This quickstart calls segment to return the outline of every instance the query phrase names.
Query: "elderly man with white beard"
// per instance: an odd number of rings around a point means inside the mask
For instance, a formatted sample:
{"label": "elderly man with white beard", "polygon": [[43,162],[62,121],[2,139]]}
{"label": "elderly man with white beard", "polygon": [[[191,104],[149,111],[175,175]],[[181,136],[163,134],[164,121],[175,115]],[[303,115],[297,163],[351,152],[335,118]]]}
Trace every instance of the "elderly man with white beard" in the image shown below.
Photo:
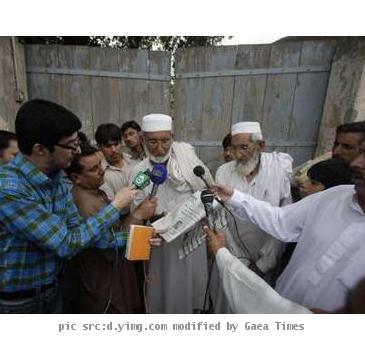
{"label": "elderly man with white beard", "polygon": [[[290,180],[292,169],[292,159],[290,155],[283,153],[267,153],[263,152],[265,145],[259,122],[240,122],[233,125],[231,129],[232,139],[232,146],[237,160],[224,164],[216,172],[216,183],[230,186],[242,192],[247,193],[258,199],[265,201],[274,206],[281,206],[291,203]],[[232,218],[228,217],[229,232],[228,237],[228,247],[234,255],[260,275],[272,285],[275,281],[277,273],[275,268],[285,248],[285,244],[277,240],[250,222],[237,220],[238,233]]]}
{"label": "elderly man with white beard", "polygon": [[[163,242],[162,247],[152,249],[151,259],[149,263],[146,286],[147,312],[152,313],[193,313],[195,309],[203,308],[208,273],[206,247],[205,243],[184,259],[179,259],[178,252],[183,240],[181,236],[170,242]],[[180,205],[190,197],[193,192],[204,189],[204,183],[192,171],[198,165],[205,167],[205,175],[208,181],[212,181],[210,172],[196,155],[192,146],[186,143],[173,141],[172,120],[170,116],[159,114],[151,114],[144,117],[142,123],[142,128],[146,158],[133,168],[131,179],[140,171],[153,168],[154,164],[165,164],[168,171],[168,179],[157,189],[157,206],[156,213],[171,212],[176,206]],[[137,205],[151,193],[151,185],[137,195],[134,205]]]}

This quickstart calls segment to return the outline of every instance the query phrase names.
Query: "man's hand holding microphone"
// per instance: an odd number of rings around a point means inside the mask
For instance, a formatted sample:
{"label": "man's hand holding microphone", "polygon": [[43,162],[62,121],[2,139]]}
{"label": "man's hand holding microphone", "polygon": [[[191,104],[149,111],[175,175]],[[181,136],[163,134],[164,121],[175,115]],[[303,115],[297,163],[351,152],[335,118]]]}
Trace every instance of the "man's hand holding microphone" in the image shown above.
{"label": "man's hand holding microphone", "polygon": [[217,197],[224,202],[228,201],[232,196],[234,192],[234,189],[231,187],[215,183],[211,187],[212,190]]}
{"label": "man's hand holding microphone", "polygon": [[234,189],[229,187],[217,184],[210,186],[210,189],[202,191],[201,195],[201,199],[206,211],[206,216],[208,220],[208,225],[203,226],[203,230],[206,235],[206,240],[209,251],[214,255],[216,254],[219,249],[226,246],[226,238],[224,233],[215,229],[213,221],[213,201],[216,196],[223,201],[226,201],[232,196]]}
{"label": "man's hand holding microphone", "polygon": [[208,225],[203,227],[204,232],[206,235],[206,240],[209,251],[214,255],[218,252],[219,249],[225,247],[226,245],[226,238],[224,233],[220,231],[216,231],[209,229]]}
{"label": "man's hand holding microphone", "polygon": [[132,186],[128,186],[130,187],[125,187],[120,190],[115,196],[114,200],[111,203],[116,209],[120,211],[124,209],[129,207],[132,202],[135,198],[138,192],[139,191]]}
{"label": "man's hand holding microphone", "polygon": [[[111,204],[120,211],[124,209],[129,207],[138,194],[138,191],[143,189],[150,184],[151,177],[153,180],[153,171],[152,173],[148,170],[137,174],[133,181],[133,185],[122,189],[116,195],[114,200]],[[128,218],[126,222],[127,225],[134,224],[138,224],[143,225],[145,221],[149,220],[150,218],[154,216],[157,205],[157,199],[153,196],[149,196],[138,206],[135,209]],[[154,236],[150,241],[151,246],[161,246],[162,239],[157,236],[158,234],[155,230]]]}

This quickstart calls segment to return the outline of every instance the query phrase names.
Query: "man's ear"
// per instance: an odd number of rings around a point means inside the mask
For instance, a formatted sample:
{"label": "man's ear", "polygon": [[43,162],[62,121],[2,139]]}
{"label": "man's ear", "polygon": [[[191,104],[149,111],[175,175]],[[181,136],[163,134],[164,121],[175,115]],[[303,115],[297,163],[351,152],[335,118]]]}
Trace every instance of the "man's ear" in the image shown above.
{"label": "man's ear", "polygon": [[260,152],[264,151],[266,147],[265,141],[263,140],[261,141],[257,141],[259,148]]}
{"label": "man's ear", "polygon": [[32,148],[32,153],[33,153],[38,156],[44,156],[49,154],[50,153],[48,148],[41,144],[37,143]]}

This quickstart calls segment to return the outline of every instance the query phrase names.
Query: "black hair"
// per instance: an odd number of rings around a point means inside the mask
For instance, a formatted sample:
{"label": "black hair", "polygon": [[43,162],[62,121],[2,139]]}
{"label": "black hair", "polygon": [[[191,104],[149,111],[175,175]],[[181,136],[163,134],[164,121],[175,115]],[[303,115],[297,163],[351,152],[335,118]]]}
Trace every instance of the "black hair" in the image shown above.
{"label": "black hair", "polygon": [[78,131],[78,136],[80,143],[88,143],[90,142],[88,138],[84,132],[80,131]]}
{"label": "black hair", "polygon": [[98,152],[97,148],[91,145],[87,142],[85,143],[81,143],[80,146],[81,152],[82,153],[75,155],[70,166],[70,167],[65,170],[66,174],[70,177],[72,173],[76,173],[80,174],[81,173],[83,169],[81,164],[80,163],[80,159],[94,154]]}
{"label": "black hair", "polygon": [[16,116],[15,125],[16,132],[18,139],[18,146],[21,152],[27,155],[32,153],[33,146],[38,143],[43,145],[53,152],[55,143],[56,144],[63,138],[72,134],[81,128],[81,123],[77,116],[67,109],[55,103],[49,101],[38,99],[33,99],[23,104],[18,111]]}
{"label": "black hair", "polygon": [[129,128],[131,128],[139,132],[141,131],[141,127],[140,126],[136,121],[132,120],[130,121],[126,121],[128,122],[123,123],[120,129],[121,131],[121,135],[123,135],[125,131]]}
{"label": "black hair", "polygon": [[229,132],[224,138],[222,142],[222,145],[224,149],[225,149],[230,146],[231,146],[231,135]]}
{"label": "black hair", "polygon": [[10,146],[10,141],[16,141],[17,139],[17,137],[15,133],[8,131],[4,130],[0,130],[0,152],[4,151],[6,149]]}
{"label": "black hair", "polygon": [[365,121],[361,121],[363,122],[356,122],[339,125],[336,130],[336,134],[343,133],[357,133],[362,134],[362,139],[365,139]]}
{"label": "black hair", "polygon": [[343,161],[339,159],[331,159],[322,161],[313,165],[307,172],[308,177],[312,180],[318,181],[324,185],[326,189],[339,185],[350,184],[352,183],[351,178],[351,168]]}
{"label": "black hair", "polygon": [[121,141],[121,133],[120,129],[117,125],[110,123],[108,124],[103,124],[99,125],[96,131],[95,135],[95,139],[98,145],[106,145],[110,142],[116,142],[120,143]]}

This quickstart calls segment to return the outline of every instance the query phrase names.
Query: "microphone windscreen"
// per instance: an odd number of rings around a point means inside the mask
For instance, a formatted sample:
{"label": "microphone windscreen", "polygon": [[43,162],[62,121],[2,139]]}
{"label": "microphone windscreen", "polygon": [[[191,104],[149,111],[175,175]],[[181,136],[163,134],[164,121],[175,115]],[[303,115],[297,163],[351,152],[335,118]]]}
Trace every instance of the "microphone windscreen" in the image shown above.
{"label": "microphone windscreen", "polygon": [[153,168],[150,175],[150,178],[153,183],[157,185],[161,185],[162,184],[166,181],[168,173],[167,170],[166,166],[162,164],[155,164]]}
{"label": "microphone windscreen", "polygon": [[201,177],[205,174],[205,170],[202,166],[198,165],[199,166],[194,167],[193,172],[196,176]]}

